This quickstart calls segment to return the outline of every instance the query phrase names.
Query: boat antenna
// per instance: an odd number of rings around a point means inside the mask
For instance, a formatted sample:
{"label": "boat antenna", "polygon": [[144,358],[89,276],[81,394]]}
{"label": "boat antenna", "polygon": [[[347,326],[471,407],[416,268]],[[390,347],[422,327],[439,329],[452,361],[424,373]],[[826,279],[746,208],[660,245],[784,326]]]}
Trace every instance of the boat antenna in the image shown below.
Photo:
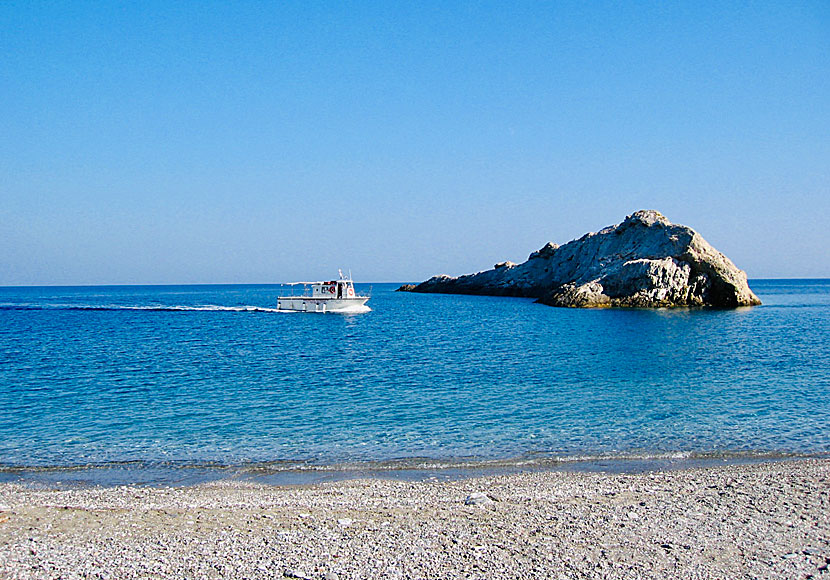
{"label": "boat antenna", "polygon": [[342,271],[342,269],[338,269],[339,276],[341,280],[344,279]]}

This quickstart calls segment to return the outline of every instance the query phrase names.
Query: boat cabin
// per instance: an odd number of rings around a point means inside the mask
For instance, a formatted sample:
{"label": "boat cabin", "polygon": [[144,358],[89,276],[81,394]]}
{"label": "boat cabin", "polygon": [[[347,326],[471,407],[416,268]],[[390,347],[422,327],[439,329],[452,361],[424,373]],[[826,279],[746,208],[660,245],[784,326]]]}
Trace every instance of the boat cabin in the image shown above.
{"label": "boat cabin", "polygon": [[336,280],[332,281],[325,281],[312,284],[312,298],[323,299],[330,298],[341,299],[355,296],[354,286],[352,280]]}

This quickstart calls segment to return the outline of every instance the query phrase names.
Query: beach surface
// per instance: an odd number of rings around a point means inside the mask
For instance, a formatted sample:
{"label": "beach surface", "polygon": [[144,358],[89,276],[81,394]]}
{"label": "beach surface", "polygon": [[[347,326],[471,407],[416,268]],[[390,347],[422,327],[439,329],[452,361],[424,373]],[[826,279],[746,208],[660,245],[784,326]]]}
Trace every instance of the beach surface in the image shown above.
{"label": "beach surface", "polygon": [[314,579],[381,578],[830,578],[830,460],[814,459],[626,474],[540,471],[448,481],[351,480],[305,486],[274,486],[228,481],[178,488],[123,487],[46,490],[11,484],[0,485],[0,579],[79,578],[309,578]]}

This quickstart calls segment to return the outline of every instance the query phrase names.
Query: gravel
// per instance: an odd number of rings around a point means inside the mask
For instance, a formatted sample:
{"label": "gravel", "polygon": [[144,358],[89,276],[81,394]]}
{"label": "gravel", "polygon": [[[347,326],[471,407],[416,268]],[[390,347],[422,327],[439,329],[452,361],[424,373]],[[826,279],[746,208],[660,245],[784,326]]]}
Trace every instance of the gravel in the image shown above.
{"label": "gravel", "polygon": [[626,474],[535,472],[451,481],[406,482],[376,479],[280,487],[226,481],[183,488],[132,487],[38,490],[15,484],[0,484],[0,579],[267,578],[302,578],[318,580],[388,578],[536,578],[571,579],[594,578],[830,578],[830,460],[823,459]]}

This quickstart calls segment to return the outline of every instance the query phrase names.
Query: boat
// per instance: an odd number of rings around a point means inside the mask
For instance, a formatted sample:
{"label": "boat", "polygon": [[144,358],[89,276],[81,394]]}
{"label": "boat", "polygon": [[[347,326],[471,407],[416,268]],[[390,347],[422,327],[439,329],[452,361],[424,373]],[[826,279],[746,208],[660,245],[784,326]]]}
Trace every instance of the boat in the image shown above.
{"label": "boat", "polygon": [[303,285],[306,289],[310,288],[310,294],[306,290],[302,295],[280,296],[278,300],[277,310],[283,311],[346,313],[366,312],[371,310],[366,304],[370,296],[356,294],[351,276],[345,277],[340,269],[338,280],[311,282],[298,282],[287,284],[291,286]]}

